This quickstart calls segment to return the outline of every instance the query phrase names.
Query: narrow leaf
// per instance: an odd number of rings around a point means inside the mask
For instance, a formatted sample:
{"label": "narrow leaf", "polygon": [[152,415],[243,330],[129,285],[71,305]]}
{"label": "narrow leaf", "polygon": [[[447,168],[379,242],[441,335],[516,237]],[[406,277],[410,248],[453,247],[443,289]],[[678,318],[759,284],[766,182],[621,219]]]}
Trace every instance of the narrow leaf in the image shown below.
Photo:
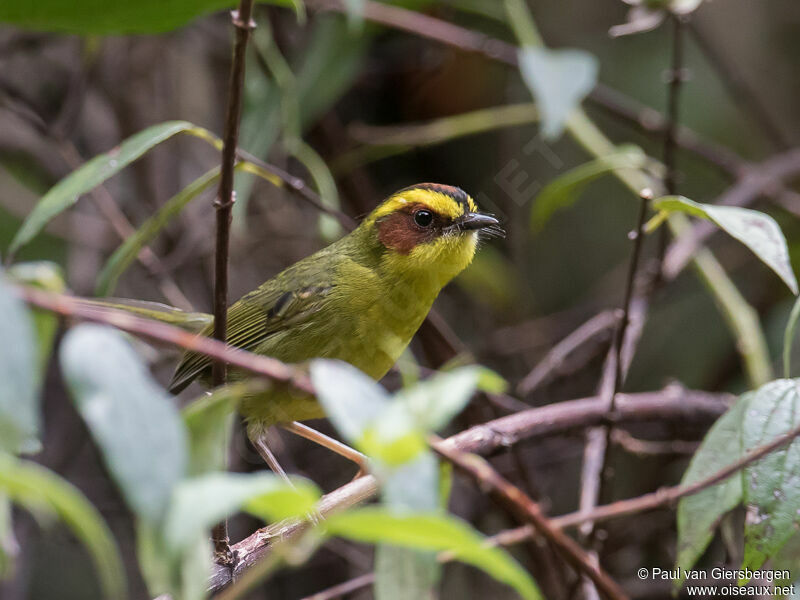
{"label": "narrow leaf", "polygon": [[142,249],[151,242],[172,219],[179,214],[191,201],[219,180],[220,168],[216,167],[193,181],[169,200],[131,236],[127,237],[107,261],[98,277],[95,293],[99,296],[106,296],[112,293],[120,277],[135,260]]}
{"label": "narrow leaf", "polygon": [[[55,216],[76,203],[79,197],[116,174],[129,164],[139,158],[153,147],[179,133],[184,132],[213,142],[216,138],[211,133],[186,121],[171,121],[150,127],[133,135],[109,152],[96,156],[61,180],[43,196],[25,220],[9,246],[9,250],[12,254],[35,237]],[[108,7],[97,6],[97,14],[103,14]],[[77,10],[71,2],[70,11]],[[2,3],[6,5],[16,3]]]}
{"label": "narrow leaf", "polygon": [[538,588],[525,570],[504,551],[495,547],[489,547],[484,544],[485,539],[464,522],[452,516],[436,514],[398,514],[379,508],[367,507],[329,516],[324,525],[331,534],[366,543],[386,543],[423,550],[451,552],[457,559],[481,569],[498,580],[512,586],[524,599],[542,599]]}
{"label": "narrow leaf", "polygon": [[531,218],[531,226],[536,231],[541,230],[553,213],[570,205],[576,201],[585,186],[597,178],[621,169],[640,169],[646,165],[648,159],[645,153],[639,148],[635,146],[620,146],[617,151],[588,162],[572,169],[561,175],[547,184],[536,197],[532,207]]}
{"label": "narrow leaf", "polygon": [[61,365],[73,399],[102,453],[105,463],[132,510],[146,521],[157,522],[166,510],[173,488],[186,472],[186,433],[179,414],[170,397],[151,377],[143,363],[120,333],[110,328],[93,325],[80,325],[66,334],[61,351]]}
{"label": "narrow leaf", "polygon": [[38,449],[39,407],[37,379],[37,361],[34,330],[29,313],[22,301],[16,297],[4,273],[0,272],[0,339],[5,341],[0,346],[0,449],[14,454],[24,451],[33,451]]}
{"label": "narrow leaf", "polygon": [[36,512],[44,510],[55,514],[68,526],[75,536],[87,549],[95,565],[105,597],[114,600],[126,597],[125,575],[120,556],[112,535],[99,513],[75,487],[52,472],[35,463],[17,460],[0,452],[0,490],[18,504],[27,509]]}
{"label": "narrow leaf", "polygon": [[565,122],[595,85],[597,77],[598,67],[597,59],[589,53],[581,50],[567,49],[552,50],[542,47],[526,46],[519,50],[519,62],[522,78],[533,95],[541,115],[543,136],[547,139],[553,139],[559,137],[564,127]]}
{"label": "narrow leaf", "polygon": [[729,206],[718,206],[698,203],[681,196],[666,196],[653,202],[654,209],[669,212],[682,212],[693,216],[710,220],[747,247],[763,262],[779,275],[794,294],[798,294],[798,285],[790,261],[786,240],[778,224],[768,215],[751,209]]}

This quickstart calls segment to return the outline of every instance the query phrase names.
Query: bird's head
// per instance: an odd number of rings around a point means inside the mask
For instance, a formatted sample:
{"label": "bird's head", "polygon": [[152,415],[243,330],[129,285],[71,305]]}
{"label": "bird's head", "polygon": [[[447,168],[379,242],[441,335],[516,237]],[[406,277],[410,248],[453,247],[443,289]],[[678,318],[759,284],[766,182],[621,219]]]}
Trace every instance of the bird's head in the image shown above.
{"label": "bird's head", "polygon": [[378,241],[385,250],[384,259],[387,268],[410,273],[428,272],[445,283],[471,263],[480,236],[500,236],[504,234],[497,219],[492,215],[481,213],[473,199],[460,188],[435,183],[421,183],[401,190],[391,195],[368,216],[363,225],[373,231]]}

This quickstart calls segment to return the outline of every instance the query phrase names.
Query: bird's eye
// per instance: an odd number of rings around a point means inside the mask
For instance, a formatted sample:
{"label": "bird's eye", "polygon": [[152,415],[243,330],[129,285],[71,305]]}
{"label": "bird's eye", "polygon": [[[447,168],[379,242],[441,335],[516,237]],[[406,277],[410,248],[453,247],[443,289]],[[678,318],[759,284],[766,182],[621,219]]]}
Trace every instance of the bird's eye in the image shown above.
{"label": "bird's eye", "polygon": [[421,227],[427,227],[431,225],[433,221],[433,215],[430,211],[426,210],[419,210],[414,213],[414,220],[417,225]]}

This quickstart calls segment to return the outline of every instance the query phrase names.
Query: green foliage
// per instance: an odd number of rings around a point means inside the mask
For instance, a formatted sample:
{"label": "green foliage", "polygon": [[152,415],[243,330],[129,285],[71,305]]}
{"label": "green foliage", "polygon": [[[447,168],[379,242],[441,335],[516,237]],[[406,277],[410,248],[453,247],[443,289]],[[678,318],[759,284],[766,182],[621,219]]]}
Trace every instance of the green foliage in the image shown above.
{"label": "green foliage", "polygon": [[[427,446],[426,437],[430,432],[444,427],[466,404],[477,389],[496,392],[504,389],[505,382],[492,372],[482,367],[468,366],[437,374],[422,382],[403,389],[391,398],[382,387],[352,366],[337,361],[317,360],[311,363],[311,376],[319,398],[331,420],[344,437],[372,459],[371,467],[381,484],[384,510],[364,509],[345,513],[327,521],[329,533],[382,544],[378,552],[376,592],[381,599],[425,597],[438,578],[438,569],[429,553],[411,552],[394,546],[433,551],[447,549],[460,559],[480,567],[496,578],[513,586],[525,597],[538,597],[538,592],[527,574],[504,552],[481,547],[479,536],[467,526],[441,512],[439,471],[438,462]],[[397,583],[402,579],[405,583],[398,590]]]}
{"label": "green foliage", "polygon": [[[800,527],[800,442],[796,439],[787,446],[769,454],[722,482],[681,500],[678,511],[678,553],[677,566],[682,570],[691,568],[706,548],[721,517],[737,505],[744,504],[747,510],[744,532],[744,567],[757,570],[770,558],[776,556]],[[771,382],[741,397],[731,410],[708,433],[684,477],[683,484],[696,482],[729,465],[757,447],[764,445],[800,424],[800,380],[781,379]]]}
{"label": "green foliage", "polygon": [[550,181],[537,196],[532,206],[531,217],[531,225],[534,231],[540,231],[554,212],[569,206],[577,200],[586,185],[596,179],[620,169],[641,169],[647,165],[648,157],[640,147],[632,145],[619,146],[616,151],[583,164],[568,171]]}
{"label": "green foliage", "polygon": [[791,353],[796,333],[798,322],[800,318],[800,297],[795,302],[791,311],[784,334],[783,347],[783,361],[784,377],[787,378],[791,377]]}
{"label": "green foliage", "polygon": [[202,396],[185,407],[181,413],[188,434],[189,444],[189,463],[187,472],[191,477],[209,472],[225,470],[227,463],[226,458],[229,442],[229,435],[239,398],[251,387],[246,383],[238,383],[219,387],[211,392]]}
{"label": "green foliage", "polygon": [[[680,500],[677,513],[678,541],[676,566],[683,573],[694,565],[707,547],[722,516],[740,504],[742,497],[742,481],[738,473],[723,482]],[[684,486],[704,479],[723,468],[741,455],[741,428],[751,396],[746,394],[727,412],[718,420],[707,434],[703,443],[694,455],[682,480]],[[681,584],[683,577],[675,582]]]}
{"label": "green foliage", "polygon": [[[71,173],[50,189],[41,199],[27,217],[11,243],[8,251],[13,254],[21,247],[29,242],[56,216],[77,202],[78,198],[118,173],[126,166],[136,160],[153,147],[179,133],[188,133],[216,144],[217,140],[210,132],[185,121],[171,121],[150,127],[135,134],[110,151],[95,157]],[[58,2],[66,8],[71,6]],[[12,3],[15,7],[23,4]],[[70,12],[76,10],[72,6]]]}
{"label": "green foliage", "polygon": [[[103,34],[160,33],[181,27],[196,17],[238,5],[236,0],[126,0],[109,3],[103,0],[73,0],[66,2],[59,0],[42,0],[34,3],[22,2],[0,2],[0,22],[8,23],[30,29],[79,34]],[[257,0],[264,3],[294,8],[300,18],[305,14],[301,0]]]}
{"label": "green foliage", "polygon": [[267,521],[273,521],[290,517],[302,517],[310,512],[321,495],[317,487],[304,479],[294,478],[292,486],[271,473],[242,474],[238,473],[209,473],[198,477],[184,480],[176,487],[165,522],[163,537],[168,553],[172,556],[181,556],[193,542],[212,526],[241,508]]}
{"label": "green foliage", "polygon": [[798,285],[790,262],[786,240],[779,226],[770,216],[754,210],[731,206],[720,206],[698,203],[681,196],[665,196],[654,201],[653,207],[663,215],[676,212],[710,220],[730,235],[744,244],[763,262],[779,275],[794,294],[798,294]]}
{"label": "green foliage", "polygon": [[485,540],[468,525],[455,517],[441,514],[399,514],[383,508],[366,507],[330,516],[324,524],[328,533],[362,542],[373,543],[381,542],[421,549],[450,552],[459,560],[482,569],[498,580],[510,585],[525,599],[540,599],[541,595],[526,571],[522,568],[502,550],[485,545]]}
{"label": "green foliage", "polygon": [[98,574],[100,586],[106,598],[117,600],[126,598],[125,577],[119,552],[108,528],[98,512],[74,486],[43,467],[34,463],[16,459],[4,453],[0,453],[0,491],[21,506],[40,517],[57,516],[67,525],[78,540],[85,546],[93,561]]}
{"label": "green foliage", "polygon": [[119,486],[126,501],[135,514],[151,524],[162,519],[174,487],[185,474],[187,465],[187,444],[185,431],[178,412],[167,393],[154,382],[143,363],[120,334],[112,329],[95,325],[80,325],[69,332],[63,342],[60,358],[63,372],[76,406],[101,450],[110,473]]}
{"label": "green foliage", "polygon": [[0,338],[5,341],[0,347],[0,451],[15,453],[25,451],[30,452],[38,449],[39,409],[35,331],[29,312],[21,301],[15,295],[4,273],[0,272]]}

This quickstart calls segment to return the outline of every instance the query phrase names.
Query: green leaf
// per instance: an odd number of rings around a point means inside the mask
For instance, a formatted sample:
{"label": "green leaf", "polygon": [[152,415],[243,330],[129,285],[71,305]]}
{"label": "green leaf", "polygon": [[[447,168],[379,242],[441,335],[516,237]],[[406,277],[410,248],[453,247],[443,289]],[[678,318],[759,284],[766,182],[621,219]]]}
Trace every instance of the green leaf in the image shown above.
{"label": "green leaf", "polygon": [[134,234],[126,238],[108,260],[99,274],[95,292],[99,296],[106,296],[112,293],[117,283],[119,278],[136,259],[141,250],[152,241],[169,222],[182,211],[185,206],[217,181],[220,176],[220,168],[216,167],[196,179],[164,204],[157,213],[143,223]]}
{"label": "green leaf", "polygon": [[31,462],[17,460],[8,455],[0,453],[0,491],[8,495],[13,501],[31,511],[55,514],[69,527],[77,539],[85,546],[95,565],[105,597],[115,600],[127,597],[125,575],[120,556],[110,531],[98,512],[75,487],[44,467]]}
{"label": "green leaf", "polygon": [[783,347],[783,361],[784,377],[789,378],[791,375],[791,353],[796,333],[798,322],[800,318],[800,296],[795,302],[791,311],[784,334]]}
{"label": "green leaf", "polygon": [[763,262],[779,275],[794,294],[798,294],[798,285],[790,261],[785,238],[778,224],[768,215],[751,209],[729,206],[718,206],[698,203],[681,196],[665,196],[654,201],[653,206],[656,210],[668,212],[682,212],[693,216],[710,220],[745,245]]}
{"label": "green leaf", "polygon": [[[791,444],[772,453],[745,468],[742,474],[744,500],[747,510],[745,525],[745,549],[743,566],[752,569],[759,568],[780,549],[800,527],[800,442],[796,438]],[[774,439],[800,424],[800,393],[797,380],[782,379],[768,383],[753,393],[743,425],[743,435],[744,451],[749,451]]]}
{"label": "green leaf", "polygon": [[210,473],[198,477],[182,481],[176,488],[166,519],[163,533],[167,550],[174,555],[182,554],[200,534],[238,510],[243,509],[265,520],[273,521],[285,518],[304,516],[312,510],[320,495],[318,488],[309,481],[293,477],[291,485],[271,473],[242,474],[238,473]]}
{"label": "green leaf", "polygon": [[0,449],[13,453],[36,451],[39,447],[37,435],[39,427],[39,406],[37,376],[37,360],[33,325],[24,303],[16,297],[4,273],[0,272],[0,337],[4,342],[0,347]]}
{"label": "green leaf", "polygon": [[134,513],[150,522],[158,522],[166,509],[174,487],[186,473],[187,453],[186,432],[170,396],[152,378],[143,363],[120,333],[110,328],[94,325],[79,325],[65,336],[60,357],[63,372],[76,405],[101,451],[106,465]]}
{"label": "green leaf", "polygon": [[319,359],[311,362],[310,375],[320,401],[328,417],[343,437],[354,444],[361,440],[367,428],[378,420],[381,414],[387,410],[390,404],[389,395],[379,384],[352,365],[341,361]]}
{"label": "green leaf", "polygon": [[541,115],[543,137],[551,140],[559,137],[568,118],[594,86],[597,78],[598,66],[597,58],[585,51],[570,49],[551,50],[543,47],[525,46],[519,50],[519,67],[523,80],[533,95]]}
{"label": "green leaf", "polygon": [[244,392],[250,388],[249,383],[236,383],[214,389],[210,394],[205,394],[185,407],[181,413],[189,436],[189,463],[187,471],[190,476],[200,475],[208,472],[225,470],[230,433],[238,402]]}
{"label": "green leaf", "polygon": [[[59,265],[46,261],[19,263],[11,266],[7,272],[9,277],[15,281],[51,292],[62,293],[66,288],[62,270]],[[37,346],[37,381],[41,381],[51,357],[53,345],[58,327],[58,318],[53,312],[35,308],[30,309],[36,334]]]}
{"label": "green leaf", "polygon": [[538,599],[543,598],[534,582],[526,571],[503,550],[485,545],[485,539],[464,522],[452,516],[439,514],[398,514],[386,509],[374,507],[366,507],[328,516],[324,524],[327,530],[331,534],[366,543],[385,543],[422,550],[449,551],[459,560],[480,568],[498,580],[512,586],[524,599]]}
{"label": "green leaf", "polygon": [[[79,197],[116,174],[129,164],[139,158],[153,147],[179,133],[188,133],[216,144],[216,137],[206,130],[185,121],[171,121],[150,127],[133,135],[109,152],[96,156],[61,180],[43,196],[25,220],[9,246],[9,253],[13,254],[22,246],[31,241],[55,216],[76,203]],[[109,5],[102,1],[95,12],[86,12],[85,15],[102,15],[113,6],[122,6],[118,3]],[[66,3],[57,0],[57,4],[70,13],[79,11],[74,2]],[[30,6],[24,3],[6,2],[0,6],[25,7],[25,12],[30,12]],[[3,8],[0,8],[0,21],[3,21],[2,14]],[[164,10],[164,1],[157,3]],[[139,5],[130,4],[129,10]],[[31,6],[41,6],[40,2]]]}
{"label": "green leaf", "polygon": [[[677,513],[678,540],[676,566],[682,574],[691,569],[706,549],[721,518],[742,501],[742,482],[740,474],[735,474],[727,479],[696,494],[682,498],[679,503]],[[687,485],[697,482],[721,470],[740,458],[742,454],[742,428],[752,394],[745,394],[711,428],[693,457],[680,484]],[[684,578],[680,576],[675,582],[679,587]]]}
{"label": "green leaf", "polygon": [[531,225],[534,231],[540,231],[555,211],[565,208],[575,202],[581,193],[584,187],[597,178],[620,169],[640,169],[646,165],[648,159],[645,153],[639,147],[631,145],[619,146],[616,151],[578,166],[557,177],[546,185],[537,196],[532,206],[531,217]]}
{"label": "green leaf", "polygon": [[19,552],[19,546],[14,536],[10,498],[4,493],[0,493],[0,582],[14,575],[15,561]]}
{"label": "green leaf", "polygon": [[[104,0],[71,0],[67,2],[60,0],[39,0],[34,3],[9,1],[0,3],[0,21],[29,29],[78,34],[113,34],[160,33],[172,30],[187,24],[193,19],[222,9],[233,8],[237,5],[237,0],[145,0],[108,2]],[[300,0],[257,0],[263,3],[294,8],[300,18],[305,13]]]}
{"label": "green leaf", "polygon": [[447,425],[466,405],[478,389],[490,391],[502,391],[505,383],[501,377],[485,367],[475,366],[466,366],[449,371],[439,372],[427,379],[411,387],[402,389],[396,394],[395,399],[405,404],[415,418],[417,426],[426,431],[436,431]]}

